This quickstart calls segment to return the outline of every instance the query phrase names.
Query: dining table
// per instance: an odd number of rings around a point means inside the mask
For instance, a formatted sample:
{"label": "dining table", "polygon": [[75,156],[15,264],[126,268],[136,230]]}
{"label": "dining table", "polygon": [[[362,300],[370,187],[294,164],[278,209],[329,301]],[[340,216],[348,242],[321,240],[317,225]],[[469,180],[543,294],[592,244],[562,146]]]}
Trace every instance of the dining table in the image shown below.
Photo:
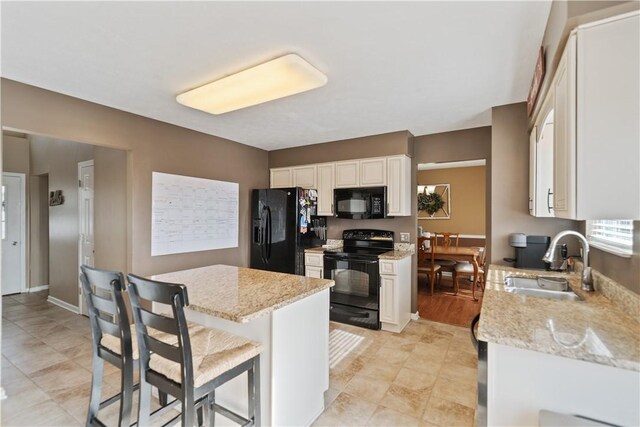
{"label": "dining table", "polygon": [[454,246],[436,246],[434,250],[436,259],[443,259],[457,261],[466,261],[472,263],[474,270],[474,277],[472,289],[472,296],[475,302],[479,299],[475,295],[475,289],[477,285],[479,276],[479,270],[478,259],[480,255],[480,247]]}

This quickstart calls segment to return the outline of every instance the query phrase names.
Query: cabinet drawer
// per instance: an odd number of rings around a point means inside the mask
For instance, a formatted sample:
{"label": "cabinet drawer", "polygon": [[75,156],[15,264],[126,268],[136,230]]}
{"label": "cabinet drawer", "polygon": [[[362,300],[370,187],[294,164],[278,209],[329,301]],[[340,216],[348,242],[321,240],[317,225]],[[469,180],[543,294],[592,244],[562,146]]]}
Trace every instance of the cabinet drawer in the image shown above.
{"label": "cabinet drawer", "polygon": [[306,253],[305,256],[305,266],[323,267],[323,254],[310,253]]}
{"label": "cabinet drawer", "polygon": [[396,275],[397,273],[397,265],[396,261],[390,260],[380,260],[379,266],[379,270],[380,274],[387,275]]}
{"label": "cabinet drawer", "polygon": [[323,278],[323,270],[321,267],[307,266],[305,269],[305,275],[306,277],[319,278]]}

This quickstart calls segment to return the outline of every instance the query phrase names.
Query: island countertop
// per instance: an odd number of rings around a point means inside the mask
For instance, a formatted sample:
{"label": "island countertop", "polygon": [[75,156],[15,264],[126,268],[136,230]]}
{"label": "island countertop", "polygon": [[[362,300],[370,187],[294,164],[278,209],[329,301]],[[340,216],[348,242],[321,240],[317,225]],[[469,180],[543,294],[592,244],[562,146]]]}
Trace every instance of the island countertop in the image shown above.
{"label": "island countertop", "polygon": [[[490,265],[482,305],[478,337],[482,341],[504,345],[636,371],[640,371],[640,323],[620,309],[600,292],[585,292],[580,289],[580,276],[576,274],[568,274],[516,269],[502,266]],[[584,299],[580,301],[569,301],[553,300],[512,294],[504,291],[504,280],[508,275],[532,277],[539,274],[563,276],[567,278],[572,289]]]}
{"label": "island countertop", "polygon": [[335,281],[225,265],[214,265],[203,267],[149,276],[153,280],[187,285],[190,310],[240,323],[245,323],[311,295],[334,286]]}

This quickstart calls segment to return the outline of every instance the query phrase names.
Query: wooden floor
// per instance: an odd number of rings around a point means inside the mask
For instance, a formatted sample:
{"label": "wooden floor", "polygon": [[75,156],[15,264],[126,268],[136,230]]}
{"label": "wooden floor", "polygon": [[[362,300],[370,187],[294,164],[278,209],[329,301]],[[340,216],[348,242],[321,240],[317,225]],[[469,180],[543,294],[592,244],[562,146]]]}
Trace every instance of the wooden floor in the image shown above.
{"label": "wooden floor", "polygon": [[426,277],[419,274],[418,281],[418,309],[420,318],[447,324],[469,327],[472,320],[480,311],[482,300],[482,292],[479,286],[476,290],[476,297],[480,300],[474,301],[472,297],[471,282],[464,278],[459,279],[460,289],[458,295],[454,295],[452,283],[450,277],[443,276],[440,287],[436,286],[433,297],[430,294],[430,289]]}

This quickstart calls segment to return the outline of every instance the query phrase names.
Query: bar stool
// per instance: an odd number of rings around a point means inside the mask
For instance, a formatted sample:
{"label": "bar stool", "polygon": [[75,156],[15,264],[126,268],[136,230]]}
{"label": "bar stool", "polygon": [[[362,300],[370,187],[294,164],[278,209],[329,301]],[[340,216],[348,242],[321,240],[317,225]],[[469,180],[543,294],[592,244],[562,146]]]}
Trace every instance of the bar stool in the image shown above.
{"label": "bar stool", "polygon": [[[86,424],[86,426],[105,424],[97,418],[99,410],[119,400],[120,404],[118,426],[130,426],[130,421],[133,391],[139,387],[133,384],[134,362],[138,354],[137,346],[132,340],[132,328],[130,324],[122,292],[125,286],[123,273],[96,269],[82,264],[80,278],[89,316],[92,333],[92,348],[93,352],[92,375],[92,386]],[[121,392],[100,403],[104,364],[105,360],[121,370]]]}
{"label": "bar stool", "polygon": [[[182,412],[167,424],[175,422],[180,417],[182,426],[193,426],[198,412],[202,409],[202,417],[213,425],[216,412],[244,426],[260,425],[260,359],[261,345],[230,333],[187,322],[183,309],[189,305],[187,289],[184,285],[154,281],[128,274],[129,295],[134,316],[140,356],[140,391],[138,424],[144,426],[155,416],[150,413],[150,387],[155,386],[161,391],[173,396],[182,403]],[[244,372],[248,373],[248,414],[246,418],[215,403],[215,389]],[[171,306],[173,317],[153,312],[153,307],[149,310],[141,306],[144,300],[146,308],[152,306],[154,302]],[[148,330],[156,330],[159,334],[150,335]]]}

